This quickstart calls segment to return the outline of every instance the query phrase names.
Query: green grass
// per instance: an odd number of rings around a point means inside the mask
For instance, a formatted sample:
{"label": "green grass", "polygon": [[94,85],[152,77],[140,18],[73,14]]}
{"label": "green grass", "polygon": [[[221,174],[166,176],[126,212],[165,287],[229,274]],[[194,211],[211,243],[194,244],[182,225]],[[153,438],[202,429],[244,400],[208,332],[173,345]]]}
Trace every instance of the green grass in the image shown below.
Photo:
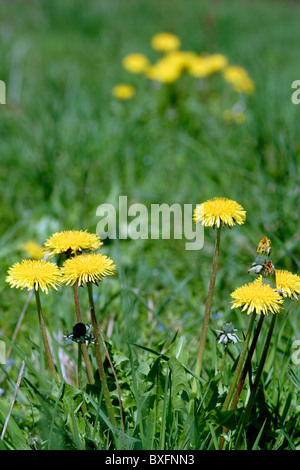
{"label": "green grass", "polygon": [[[100,400],[101,386],[81,391],[76,388],[76,349],[65,345],[63,334],[71,330],[75,320],[71,288],[41,296],[47,325],[53,336],[53,346],[70,383],[54,387],[42,359],[42,347],[34,301],[30,301],[10,357],[14,361],[1,369],[0,424],[5,421],[22,361],[27,356],[25,373],[4,442],[0,442],[2,448],[24,448],[34,434],[48,448],[107,448],[113,435],[115,447],[161,449],[215,449],[225,419],[234,430],[242,410],[224,417],[219,406],[224,399],[226,384],[220,386],[214,376],[223,352],[216,344],[214,331],[231,319],[241,335],[247,324],[247,315],[230,309],[230,292],[247,281],[247,264],[252,262],[258,240],[264,235],[271,238],[276,267],[299,273],[300,259],[299,209],[299,108],[291,103],[291,83],[300,77],[297,43],[300,35],[298,22],[299,6],[296,2],[163,0],[108,1],[48,1],[34,2],[1,2],[0,29],[1,68],[0,77],[7,84],[7,104],[0,107],[0,181],[1,189],[0,246],[1,276],[0,331],[7,348],[26,300],[26,293],[10,289],[5,280],[8,267],[22,258],[21,244],[30,238],[42,243],[55,231],[82,228],[95,232],[99,220],[96,215],[98,205],[106,202],[117,203],[119,195],[127,195],[129,203],[197,204],[214,196],[227,196],[239,202],[247,211],[247,224],[222,233],[220,258],[204,367],[207,375],[195,413],[185,416],[191,374],[194,368],[211,269],[215,231],[206,229],[204,249],[195,252],[185,250],[185,240],[106,240],[103,251],[116,261],[118,275],[94,289],[102,331],[112,326],[110,349],[121,386],[125,418],[125,444],[118,433],[102,431],[111,428]],[[170,108],[168,87],[157,88],[123,70],[120,62],[125,54],[135,51],[144,53],[153,60],[158,56],[150,47],[150,38],[164,29],[180,36],[183,50],[219,52],[246,68],[256,85],[256,93],[247,99],[245,124],[238,126],[225,124],[220,113],[237,99],[215,80],[216,93],[207,101],[187,76],[175,84],[175,100]],[[299,449],[299,366],[291,363],[292,341],[300,338],[299,305],[294,301],[288,313],[278,320],[247,437],[247,448],[268,449]],[[127,102],[117,102],[111,95],[112,85],[124,81],[132,83],[138,88],[135,97]],[[113,376],[106,363],[116,414],[120,413]],[[225,367],[229,381],[238,350],[235,345]],[[184,355],[176,358],[176,347],[183,338],[186,342]],[[88,309],[87,293],[82,289],[80,296],[83,313]],[[84,419],[81,406],[85,400],[90,418]],[[262,348],[267,329],[262,334],[258,355]]]}

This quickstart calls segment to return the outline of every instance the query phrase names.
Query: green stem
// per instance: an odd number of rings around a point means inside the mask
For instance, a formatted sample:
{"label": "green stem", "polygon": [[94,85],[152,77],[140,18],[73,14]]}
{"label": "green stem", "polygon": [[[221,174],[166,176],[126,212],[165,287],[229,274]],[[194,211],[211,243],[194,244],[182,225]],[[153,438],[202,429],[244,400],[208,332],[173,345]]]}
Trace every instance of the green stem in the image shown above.
{"label": "green stem", "polygon": [[258,366],[256,375],[252,390],[251,391],[250,396],[245,413],[240,426],[235,446],[235,449],[238,449],[241,443],[241,438],[244,427],[246,426],[249,420],[251,413],[255,400],[256,395],[263,370],[271,341],[271,339],[274,329],[277,316],[276,314],[273,314],[269,329],[267,338],[264,347],[260,361]]}
{"label": "green stem", "polygon": [[[86,365],[88,380],[90,384],[94,384],[94,376],[92,367],[88,351],[87,345],[84,343],[82,343],[81,346],[82,353],[84,358],[84,361]],[[74,299],[77,322],[82,324],[82,320],[80,306],[78,292],[78,285],[76,282],[73,286]]]}
{"label": "green stem", "polygon": [[80,344],[78,344],[78,350],[77,367],[78,382],[78,386],[81,390],[82,388],[83,383],[82,378],[82,349]]}
{"label": "green stem", "polygon": [[[215,246],[213,262],[210,282],[208,294],[206,304],[204,317],[201,332],[200,341],[197,359],[195,369],[195,374],[199,376],[201,372],[204,352],[206,342],[207,332],[210,316],[212,302],[215,284],[219,251],[220,246],[221,226],[217,228],[217,232]],[[192,396],[195,396],[197,391],[197,384],[195,380],[194,381],[192,391]]]}
{"label": "green stem", "polygon": [[242,350],[236,368],[235,372],[233,376],[232,381],[222,408],[222,411],[227,411],[230,405],[234,392],[236,389],[241,373],[243,365],[244,364],[248,349],[248,346],[253,327],[256,313],[253,311],[250,315],[246,336]]}
{"label": "green stem", "polygon": [[93,298],[92,283],[89,282],[87,283],[89,300],[90,309],[92,324],[94,332],[94,341],[95,353],[99,374],[101,382],[104,388],[104,397],[108,413],[112,424],[116,427],[116,423],[112,403],[110,397],[109,390],[107,385],[103,363],[100,348],[98,330],[98,325],[95,314],[95,310]]}
{"label": "green stem", "polygon": [[[84,384],[82,370],[82,347],[81,349],[82,344],[78,344],[78,358],[77,362],[78,372],[78,386],[80,390],[82,390]],[[86,415],[87,413],[87,407],[84,398],[84,393],[83,396],[83,402],[81,407],[83,415]]]}
{"label": "green stem", "polygon": [[73,286],[74,299],[75,305],[75,309],[77,321],[78,323],[82,323],[82,320],[80,306],[78,292],[78,285],[76,282]]}
{"label": "green stem", "polygon": [[55,368],[50,349],[47,337],[46,328],[42,312],[42,309],[40,300],[39,291],[35,289],[35,294],[39,321],[42,338],[49,367],[50,371],[52,375],[55,379],[59,379],[58,375]]}
{"label": "green stem", "polygon": [[[245,381],[249,366],[249,362],[250,361],[246,361],[234,396],[232,402],[230,409],[235,409],[237,405],[238,401],[240,395]],[[249,351],[249,360],[252,358],[258,338],[262,325],[264,319],[264,315],[262,314],[261,313],[260,318],[257,327],[255,330],[252,342]]]}
{"label": "green stem", "polygon": [[[249,362],[253,355],[258,338],[260,333],[264,318],[264,314],[261,314],[258,324],[255,330],[249,351],[248,357],[246,361],[240,378],[234,395],[231,403],[230,410],[232,410],[236,408],[246,377],[248,370],[249,366]],[[219,450],[222,450],[225,440],[223,436],[222,436],[220,440],[220,445]],[[223,431],[223,435],[228,433],[228,429],[224,427]]]}
{"label": "green stem", "polygon": [[219,371],[220,377],[222,376],[225,362],[227,355],[227,346],[225,346],[225,347],[221,363]]}

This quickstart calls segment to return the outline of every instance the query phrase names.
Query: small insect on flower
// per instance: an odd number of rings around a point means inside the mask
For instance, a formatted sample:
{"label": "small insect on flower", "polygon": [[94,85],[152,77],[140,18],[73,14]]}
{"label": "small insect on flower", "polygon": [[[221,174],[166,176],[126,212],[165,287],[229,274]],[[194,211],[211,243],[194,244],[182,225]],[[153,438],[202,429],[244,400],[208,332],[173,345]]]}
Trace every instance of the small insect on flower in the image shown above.
{"label": "small insect on flower", "polygon": [[221,334],[217,338],[219,345],[222,341],[226,347],[228,343],[232,342],[236,343],[239,341],[241,341],[238,337],[234,332],[238,330],[234,328],[233,322],[228,321],[223,324],[222,329],[223,330],[214,330]]}
{"label": "small insect on flower", "polygon": [[72,333],[66,332],[67,333],[65,337],[77,343],[84,343],[88,346],[89,344],[94,343],[94,337],[92,333],[90,333],[91,329],[91,326],[83,323],[78,323],[73,326],[73,328]]}

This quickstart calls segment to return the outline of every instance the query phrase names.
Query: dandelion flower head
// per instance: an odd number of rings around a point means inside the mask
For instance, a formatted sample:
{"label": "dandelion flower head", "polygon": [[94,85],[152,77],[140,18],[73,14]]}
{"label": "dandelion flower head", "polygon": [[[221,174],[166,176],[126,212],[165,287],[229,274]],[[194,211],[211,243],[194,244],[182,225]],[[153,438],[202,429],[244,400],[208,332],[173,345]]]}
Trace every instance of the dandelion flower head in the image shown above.
{"label": "dandelion flower head", "polygon": [[114,275],[116,268],[112,260],[108,257],[102,254],[84,254],[71,258],[67,259],[64,263],[61,269],[63,284],[72,285],[76,283],[80,286],[87,283],[96,283],[109,275]]}
{"label": "dandelion flower head", "polygon": [[195,57],[193,61],[190,63],[189,72],[192,75],[198,78],[204,78],[222,70],[225,68],[228,62],[227,58],[221,54],[213,54],[205,56],[199,56]]}
{"label": "dandelion flower head", "polygon": [[275,270],[276,280],[276,288],[284,297],[288,297],[292,299],[298,299],[298,294],[300,294],[300,277],[297,275],[290,272],[286,270]]}
{"label": "dandelion flower head", "polygon": [[117,84],[119,85],[114,86],[112,90],[112,93],[114,97],[119,99],[122,100],[127,100],[131,98],[135,95],[135,89],[132,85],[128,84]]}
{"label": "dandelion flower head", "polygon": [[44,244],[45,250],[49,251],[50,256],[57,254],[67,253],[76,254],[85,250],[92,251],[97,251],[103,244],[97,235],[90,233],[86,231],[76,230],[66,231],[58,232],[54,233]]}
{"label": "dandelion flower head", "polygon": [[153,65],[147,68],[145,74],[148,79],[159,82],[164,83],[171,83],[176,81],[180,77],[181,73],[181,67],[179,63],[174,60],[167,58],[169,57],[164,57],[158,61]]}
{"label": "dandelion flower head", "polygon": [[268,284],[263,283],[261,278],[259,278],[254,281],[238,288],[230,294],[233,299],[232,308],[242,308],[242,311],[247,310],[247,314],[254,312],[257,314],[261,314],[268,315],[269,312],[274,313],[278,313],[282,306],[283,300],[280,294]]}
{"label": "dandelion flower head", "polygon": [[140,53],[133,53],[124,57],[122,64],[125,70],[135,74],[143,73],[145,71],[149,64],[149,62],[148,58],[144,55]]}
{"label": "dandelion flower head", "polygon": [[29,291],[33,289],[38,290],[38,288],[47,293],[52,286],[55,290],[60,284],[60,271],[57,265],[53,263],[42,260],[24,260],[20,263],[15,263],[8,271],[8,275],[6,279],[10,286],[22,289],[27,288]]}
{"label": "dandelion flower head", "polygon": [[233,200],[223,197],[216,197],[197,206],[194,212],[194,216],[193,218],[195,223],[199,222],[206,226],[216,227],[225,226],[223,225],[233,226],[237,223],[238,224],[244,224],[246,217],[246,212],[240,204]]}
{"label": "dandelion flower head", "polygon": [[180,40],[177,36],[171,33],[167,32],[162,32],[155,35],[154,35],[151,41],[152,48],[158,51],[165,52],[167,52],[179,49],[180,45],[181,45]]}
{"label": "dandelion flower head", "polygon": [[223,71],[223,76],[226,81],[231,84],[235,91],[239,93],[252,94],[255,88],[254,83],[249,76],[247,72],[243,67],[239,66],[232,65],[225,68],[224,73]]}
{"label": "dandelion flower head", "polygon": [[176,51],[171,51],[165,54],[165,55],[161,60],[161,62],[163,62],[170,65],[170,66],[177,67],[182,73],[184,70],[188,70],[191,65],[194,61],[197,56],[194,52],[189,51],[175,50]]}

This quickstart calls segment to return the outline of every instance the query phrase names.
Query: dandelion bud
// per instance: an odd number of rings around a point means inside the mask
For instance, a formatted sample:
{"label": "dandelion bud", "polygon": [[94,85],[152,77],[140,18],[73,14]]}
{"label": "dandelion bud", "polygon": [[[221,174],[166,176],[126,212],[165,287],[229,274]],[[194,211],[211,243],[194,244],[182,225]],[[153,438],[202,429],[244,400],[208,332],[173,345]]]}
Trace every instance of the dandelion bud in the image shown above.
{"label": "dandelion bud", "polygon": [[276,279],[275,268],[272,262],[270,261],[265,263],[264,262],[262,269],[262,275],[263,277],[262,282],[265,283],[269,284],[271,287],[276,288]]}
{"label": "dandelion bud", "polygon": [[269,260],[269,256],[271,252],[271,240],[264,236],[260,241],[257,247],[256,251],[257,255],[255,260],[252,264],[251,268],[248,270],[248,274],[251,273],[260,274],[263,269],[265,262],[266,264]]}
{"label": "dandelion bud", "polygon": [[258,255],[264,255],[269,256],[271,252],[271,240],[264,236],[260,241],[257,247],[257,251],[256,249]]}

